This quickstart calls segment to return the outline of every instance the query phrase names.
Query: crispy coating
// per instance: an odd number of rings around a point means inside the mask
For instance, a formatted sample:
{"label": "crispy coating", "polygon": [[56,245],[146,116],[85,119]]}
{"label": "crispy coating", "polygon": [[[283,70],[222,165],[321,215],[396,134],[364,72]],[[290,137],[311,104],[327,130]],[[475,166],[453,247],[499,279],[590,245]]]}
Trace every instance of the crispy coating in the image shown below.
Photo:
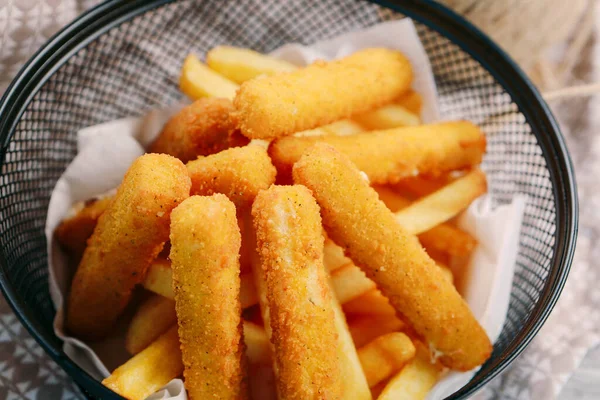
{"label": "crispy coating", "polygon": [[220,399],[247,399],[241,315],[239,251],[241,240],[234,204],[221,194],[216,194],[210,197],[192,196],[173,211],[171,221],[171,253],[173,281],[181,347],[185,369],[184,376],[188,393],[192,400],[215,398]]}
{"label": "crispy coating", "polygon": [[189,196],[190,180],[185,167],[178,159],[167,155],[147,154],[138,158],[128,170],[109,208],[101,216],[85,251],[72,283],[67,312],[67,328],[71,333],[80,338],[90,340],[101,338],[110,332],[115,321],[129,301],[133,287],[144,280],[147,269],[168,239],[170,214],[172,209]]}
{"label": "crispy coating", "polygon": [[423,336],[429,345],[441,354],[440,360],[448,367],[459,370],[469,370],[481,364],[489,357],[492,347],[488,337],[471,312],[468,306],[454,287],[444,276],[441,270],[418,243],[414,236],[408,235],[396,220],[393,213],[378,198],[377,192],[362,178],[360,172],[348,158],[327,144],[317,144],[306,153],[293,169],[295,183],[303,184],[311,189],[320,206],[324,224],[329,237],[344,248],[349,256],[377,285],[397,311],[409,321],[417,333]]}
{"label": "crispy coating", "polygon": [[331,301],[331,296],[323,263],[323,238],[318,206],[308,190],[301,186],[273,186],[268,190],[260,192],[252,209],[260,259],[266,276],[267,298],[270,313],[271,341],[274,346],[275,369],[279,399],[340,399],[342,392],[341,370],[337,354],[338,336],[334,323],[334,314]]}
{"label": "crispy coating", "polygon": [[231,147],[245,146],[249,140],[241,135],[230,117],[230,113],[233,109],[231,101],[226,99],[218,98],[202,98],[185,107],[169,120],[158,137],[150,147],[148,153],[165,153],[178,158],[185,163],[195,159],[199,156],[204,156],[216,153]]}
{"label": "crispy coating", "polygon": [[394,183],[405,177],[421,174],[436,175],[447,171],[466,168],[481,163],[486,144],[485,137],[477,126],[467,121],[459,121],[362,133],[350,136],[341,136],[287,137],[273,141],[269,148],[269,153],[278,171],[283,177],[289,176],[294,163],[298,161],[304,152],[316,142],[326,142],[350,158],[353,163],[368,176],[372,184]]}
{"label": "crispy coating", "polygon": [[56,229],[55,234],[58,242],[65,251],[75,260],[79,262],[87,245],[87,241],[92,234],[100,216],[109,207],[113,196],[87,202],[82,209],[78,211],[75,215],[63,221]]}
{"label": "crispy coating", "polygon": [[330,62],[318,61],[307,67],[293,72],[276,74],[271,76],[248,81],[242,84],[234,100],[234,115],[243,134],[252,139],[268,139],[284,136],[318,127],[382,105],[391,102],[410,87],[413,75],[410,63],[406,57],[397,51],[375,48],[360,51],[342,59]]}
{"label": "crispy coating", "polygon": [[267,188],[275,182],[276,171],[265,149],[259,146],[252,145],[244,147],[229,149],[207,157],[200,157],[196,160],[189,162],[187,166],[192,182],[191,194],[196,195],[210,195],[214,193],[223,193],[240,209],[248,209],[251,205],[259,191]]}

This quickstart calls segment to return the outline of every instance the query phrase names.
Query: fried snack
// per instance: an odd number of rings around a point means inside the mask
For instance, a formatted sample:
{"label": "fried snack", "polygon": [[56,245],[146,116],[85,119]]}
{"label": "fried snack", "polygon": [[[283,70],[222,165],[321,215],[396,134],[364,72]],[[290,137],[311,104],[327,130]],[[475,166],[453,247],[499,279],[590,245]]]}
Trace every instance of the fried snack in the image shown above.
{"label": "fried snack", "polygon": [[318,61],[311,65],[293,72],[279,74],[249,81],[242,84],[234,100],[235,115],[242,133],[251,139],[267,139],[285,136],[298,132],[315,128],[385,104],[392,101],[409,88],[412,81],[412,70],[409,61],[400,52],[384,49],[366,49],[339,60],[328,62]]}
{"label": "fried snack", "polygon": [[347,136],[357,134],[365,131],[365,129],[355,122],[351,120],[341,120],[328,125],[323,126],[321,129],[328,133],[340,136]]}
{"label": "fried snack", "polygon": [[99,218],[109,206],[112,201],[113,196],[88,202],[73,216],[63,221],[57,228],[55,232],[55,236],[58,242],[73,260],[80,260],[87,246],[87,241],[92,234]]}
{"label": "fried snack", "polygon": [[343,306],[344,313],[351,315],[394,316],[396,312],[394,308],[389,304],[389,300],[384,296],[381,293],[378,289],[373,289],[352,300],[347,302]]}
{"label": "fried snack", "polygon": [[110,332],[116,319],[128,303],[134,286],[144,280],[147,269],[168,239],[170,214],[172,209],[189,196],[190,180],[185,167],[178,159],[167,155],[147,154],[138,158],[129,168],[110,206],[101,216],[85,251],[72,283],[68,304],[66,322],[68,331],[79,338],[90,340],[102,338]]}
{"label": "fried snack", "polygon": [[439,175],[439,177],[421,176],[408,177],[403,179],[394,185],[394,188],[398,191],[408,196],[412,199],[429,195],[445,186],[455,180],[456,178],[453,173]]}
{"label": "fried snack", "polygon": [[324,263],[325,267],[328,272],[332,272],[343,266],[353,262],[345,256],[342,248],[329,239],[326,239],[324,246]]}
{"label": "fried snack", "polygon": [[146,348],[162,334],[175,324],[177,320],[174,301],[159,295],[154,294],[143,302],[136,312],[131,321],[125,337],[125,348],[130,354],[135,355]]}
{"label": "fried snack", "polygon": [[219,98],[202,98],[183,108],[167,122],[159,136],[148,149],[148,153],[162,153],[171,155],[178,158],[185,163],[195,159],[199,156],[205,156],[216,153],[231,147],[237,147],[247,145],[249,140],[239,133],[229,115],[233,108],[230,100]]}
{"label": "fried snack", "polygon": [[142,284],[145,289],[172,300],[174,299],[174,294],[172,282],[172,277],[171,262],[165,259],[157,258],[152,263],[148,269],[146,276]]}
{"label": "fried snack", "polygon": [[103,380],[102,384],[116,393],[130,400],[144,400],[165,385],[171,380],[181,375],[184,369],[178,336],[177,326],[173,326],[149,346],[122,365],[113,371],[111,375]]}
{"label": "fried snack", "polygon": [[336,296],[339,302],[343,304],[375,288],[375,284],[371,279],[367,278],[365,274],[362,270],[351,263],[337,269],[331,273],[331,283]]}
{"label": "fried snack", "polygon": [[277,400],[277,395],[275,385],[275,375],[272,366],[261,365],[255,366],[249,369],[249,379],[250,397],[251,399],[270,400]]}
{"label": "fried snack", "polygon": [[486,178],[484,173],[480,169],[475,169],[463,177],[458,179],[450,184],[435,192],[418,200],[395,214],[396,221],[409,233],[418,234],[426,231],[452,218],[465,209],[478,197],[485,193],[487,189]]}
{"label": "fried snack", "polygon": [[196,195],[210,195],[214,193],[221,193],[226,195],[235,205],[239,209],[248,209],[251,205],[259,191],[267,188],[275,182],[276,171],[263,147],[250,145],[239,148],[232,148],[210,156],[202,157],[188,163],[187,166],[192,182],[191,194]]}
{"label": "fried snack", "polygon": [[416,350],[410,338],[403,333],[398,332],[394,332],[378,337],[358,350],[358,355],[367,379],[369,386],[373,387],[404,367],[405,364],[414,358]]}
{"label": "fried snack", "polygon": [[230,399],[247,399],[243,351],[244,347],[242,337],[241,305],[239,300],[240,282],[239,251],[241,240],[234,204],[221,194],[216,194],[210,197],[192,196],[173,211],[171,221],[171,254],[175,298],[186,386],[189,395],[192,400],[209,398]]}
{"label": "fried snack", "polygon": [[243,327],[244,341],[246,345],[246,353],[248,360],[253,366],[258,365],[270,365],[272,361],[272,355],[271,346],[267,335],[264,328],[251,322],[243,321]]}
{"label": "fried snack", "polygon": [[409,111],[399,104],[390,104],[375,110],[369,111],[353,116],[353,120],[362,126],[365,130],[382,130],[410,126],[415,126],[420,125],[421,122],[419,116]]}
{"label": "fried snack", "polygon": [[269,153],[279,173],[285,176],[289,175],[293,166],[307,149],[318,142],[328,143],[347,156],[358,168],[366,174],[372,184],[394,183],[403,178],[421,173],[434,175],[457,169],[464,169],[481,163],[482,157],[485,150],[485,138],[479,128],[470,122],[459,121],[362,133],[343,137],[331,135],[320,137],[287,137],[273,141],[269,148]]}
{"label": "fried snack", "polygon": [[406,328],[406,324],[396,317],[387,315],[368,315],[355,318],[349,322],[349,330],[355,345],[358,348],[362,347],[376,338],[389,333],[394,332],[402,331]]}
{"label": "fried snack", "polygon": [[342,389],[340,363],[336,353],[338,338],[334,323],[334,312],[331,305],[331,296],[322,259],[323,236],[318,206],[307,189],[301,186],[274,186],[258,194],[252,209],[252,214],[256,233],[258,249],[262,267],[265,271],[266,294],[270,315],[271,341],[274,347],[274,360],[279,398],[292,399],[341,399]]}
{"label": "fried snack", "polygon": [[270,75],[281,72],[290,72],[296,70],[296,66],[288,62],[264,55],[249,49],[226,46],[217,46],[209,51],[206,55],[206,63],[212,69],[228,79],[239,84],[261,75]]}
{"label": "fried snack", "polygon": [[359,170],[352,164],[351,160],[329,145],[317,144],[305,154],[294,167],[294,181],[309,188],[319,203],[325,229],[330,238],[342,246],[353,261],[364,270],[368,277],[377,283],[378,287],[398,312],[405,317],[418,334],[422,335],[429,346],[441,354],[440,359],[443,364],[456,370],[469,370],[481,364],[489,357],[492,347],[486,333],[474,317],[464,300],[420,245],[397,221],[394,215],[378,198],[377,194],[362,177]]}
{"label": "fried snack", "polygon": [[410,89],[403,93],[399,98],[395,100],[395,104],[396,103],[402,106],[407,110],[415,115],[420,116],[422,108],[423,100],[420,94],[413,90],[414,89]]}
{"label": "fried snack", "polygon": [[238,89],[238,85],[215,72],[202,63],[195,55],[191,54],[186,57],[183,64],[180,77],[179,84],[181,91],[194,101],[203,97],[217,97],[232,100],[235,96]]}

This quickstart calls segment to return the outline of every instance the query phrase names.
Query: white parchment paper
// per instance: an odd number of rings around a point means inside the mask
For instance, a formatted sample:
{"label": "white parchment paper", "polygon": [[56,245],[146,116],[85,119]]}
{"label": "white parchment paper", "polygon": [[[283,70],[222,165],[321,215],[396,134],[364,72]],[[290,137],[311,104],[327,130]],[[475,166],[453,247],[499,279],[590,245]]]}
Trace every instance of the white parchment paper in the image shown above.
{"label": "white parchment paper", "polygon": [[[124,350],[123,337],[126,321],[116,328],[114,337],[89,346],[77,339],[67,336],[64,331],[64,304],[73,271],[69,269],[65,256],[53,239],[53,231],[67,215],[74,204],[102,194],[116,187],[131,164],[157,136],[165,122],[180,108],[181,103],[168,109],[156,110],[141,118],[126,118],[83,129],[78,132],[78,154],[58,181],[50,200],[45,230],[48,246],[50,291],[57,313],[54,323],[55,332],[64,342],[64,350],[76,363],[97,379],[101,380],[130,357]],[[474,313],[493,341],[500,334],[507,312],[522,215],[526,199],[516,196],[512,204],[491,210],[489,198],[478,199],[464,214],[460,222],[462,227],[477,238],[480,244],[472,257],[472,275],[466,287],[465,296]],[[318,59],[335,59],[367,47],[384,47],[400,50],[410,59],[415,73],[413,88],[423,96],[422,122],[433,122],[439,119],[436,88],[428,59],[410,19],[382,23],[372,27],[316,43],[309,47],[293,44],[283,46],[271,54],[300,66]],[[439,382],[430,394],[429,399],[443,398],[463,386],[472,376],[474,372],[449,374]],[[187,399],[182,380],[174,379],[161,391],[149,397],[149,399]]]}

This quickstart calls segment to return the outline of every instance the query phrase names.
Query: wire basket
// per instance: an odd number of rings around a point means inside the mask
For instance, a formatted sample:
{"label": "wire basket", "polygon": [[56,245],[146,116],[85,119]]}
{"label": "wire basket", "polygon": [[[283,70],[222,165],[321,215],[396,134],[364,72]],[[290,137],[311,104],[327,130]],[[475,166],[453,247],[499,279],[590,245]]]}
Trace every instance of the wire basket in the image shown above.
{"label": "wire basket", "polygon": [[77,152],[76,131],[84,127],[127,116],[136,116],[181,100],[177,79],[184,56],[191,52],[201,55],[217,44],[229,44],[267,52],[288,42],[309,43],[405,15],[413,18],[433,68],[443,118],[464,118],[479,124],[487,135],[488,146],[483,168],[488,175],[489,189],[499,204],[508,203],[516,192],[528,194],[507,319],[490,359],[466,386],[448,398],[467,398],[508,365],[534,337],[553,307],[567,278],[575,246],[577,226],[577,201],[573,170],[561,133],[545,103],[520,70],[499,48],[465,20],[435,2],[411,0],[385,1],[323,0],[319,1],[235,0],[174,1],[162,0],[109,1],[88,12],[55,36],[24,67],[0,101],[0,283],[8,301],[26,327],[53,359],[67,371],[90,398],[119,398],[75,365],[62,351],[62,344],[52,331],[54,312],[48,289],[48,270],[44,227],[50,194],[57,180]]}

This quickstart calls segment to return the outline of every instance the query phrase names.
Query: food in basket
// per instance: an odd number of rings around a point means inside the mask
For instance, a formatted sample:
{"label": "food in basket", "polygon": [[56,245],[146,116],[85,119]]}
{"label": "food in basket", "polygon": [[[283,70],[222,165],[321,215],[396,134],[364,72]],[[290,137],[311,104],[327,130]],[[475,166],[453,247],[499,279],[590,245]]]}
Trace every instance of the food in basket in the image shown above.
{"label": "food in basket", "polygon": [[477,240],[457,227],[452,220],[487,190],[485,175],[478,167],[485,151],[485,137],[476,125],[465,121],[420,125],[421,96],[410,88],[412,73],[407,59],[395,50],[367,49],[337,61],[300,68],[246,49],[219,47],[207,53],[208,67],[192,55],[185,59],[180,79],[181,90],[196,102],[174,115],[147,151],[161,153],[142,156],[131,167],[114,197],[88,204],[60,225],[55,234],[62,248],[75,258],[83,254],[69,297],[67,323],[70,333],[89,341],[109,333],[137,284],[151,293],[137,309],[126,334],[126,350],[134,356],[103,381],[105,385],[128,399],[142,400],[182,374],[190,398],[244,398],[260,392],[261,398],[311,399],[422,399],[446,370],[469,370],[482,364],[491,354],[490,341],[453,284],[465,272],[457,265],[473,251]]}

